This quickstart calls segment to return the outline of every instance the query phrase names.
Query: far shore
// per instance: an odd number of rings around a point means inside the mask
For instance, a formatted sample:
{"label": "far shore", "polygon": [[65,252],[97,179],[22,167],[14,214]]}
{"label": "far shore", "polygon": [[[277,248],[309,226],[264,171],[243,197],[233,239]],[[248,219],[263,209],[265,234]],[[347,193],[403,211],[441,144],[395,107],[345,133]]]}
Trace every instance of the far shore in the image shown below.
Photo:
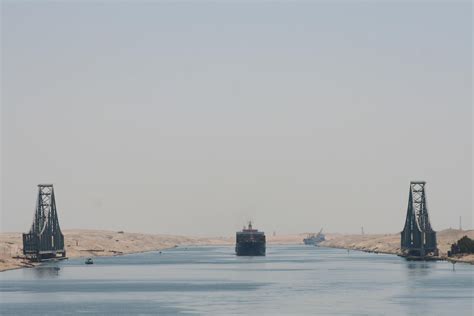
{"label": "far shore", "polygon": [[[367,234],[365,235],[330,235],[328,239],[320,244],[320,246],[345,249],[362,251],[374,253],[381,253],[397,255],[401,255],[400,242],[400,234]],[[447,253],[453,243],[454,243],[464,236],[474,239],[474,230],[445,229],[437,232],[437,237],[439,253],[439,259],[444,260],[474,264],[474,254],[469,254],[451,257],[447,257]]]}
{"label": "far shore", "polygon": [[[94,257],[101,256],[113,256],[153,251],[160,251],[178,246],[234,245],[234,237],[227,236],[221,237],[200,237],[133,233],[117,231],[93,230],[63,230],[68,258]],[[393,254],[400,254],[399,234],[360,235],[326,234],[327,241],[321,242],[320,246],[356,250],[369,252]],[[0,233],[0,271],[29,267],[34,267],[37,263],[32,263],[23,258],[21,233]],[[449,229],[438,232],[438,246],[440,250],[440,258],[458,262],[464,262],[474,264],[474,255],[468,255],[452,258],[446,256],[451,244],[466,235],[474,240],[474,230],[460,230]],[[305,233],[289,235],[267,235],[267,241],[268,245],[283,244],[303,244],[303,239],[306,235]]]}

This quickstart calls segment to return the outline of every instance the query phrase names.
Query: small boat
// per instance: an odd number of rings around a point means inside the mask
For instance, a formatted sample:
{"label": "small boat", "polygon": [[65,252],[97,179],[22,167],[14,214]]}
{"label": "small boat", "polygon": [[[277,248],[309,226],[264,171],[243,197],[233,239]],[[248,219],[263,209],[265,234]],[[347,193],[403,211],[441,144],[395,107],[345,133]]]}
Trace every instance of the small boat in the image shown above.
{"label": "small boat", "polygon": [[88,258],[85,260],[85,264],[93,264],[93,262],[92,258]]}

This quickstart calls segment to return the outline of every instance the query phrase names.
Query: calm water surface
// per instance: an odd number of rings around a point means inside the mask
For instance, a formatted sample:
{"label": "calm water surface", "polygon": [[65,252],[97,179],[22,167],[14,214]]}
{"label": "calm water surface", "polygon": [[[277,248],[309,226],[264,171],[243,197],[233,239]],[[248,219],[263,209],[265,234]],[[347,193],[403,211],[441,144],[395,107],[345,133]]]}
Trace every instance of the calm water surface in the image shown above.
{"label": "calm water surface", "polygon": [[266,257],[235,257],[232,247],[182,247],[166,251],[106,258],[96,258],[93,265],[84,265],[83,260],[76,259],[31,269],[14,270],[0,273],[0,314],[5,315],[126,315],[132,314],[151,315],[197,314],[228,315],[369,315],[455,315],[473,315],[473,290],[474,266],[458,263],[453,272],[451,264],[446,262],[409,262],[392,255],[373,254],[307,246],[269,246]]}

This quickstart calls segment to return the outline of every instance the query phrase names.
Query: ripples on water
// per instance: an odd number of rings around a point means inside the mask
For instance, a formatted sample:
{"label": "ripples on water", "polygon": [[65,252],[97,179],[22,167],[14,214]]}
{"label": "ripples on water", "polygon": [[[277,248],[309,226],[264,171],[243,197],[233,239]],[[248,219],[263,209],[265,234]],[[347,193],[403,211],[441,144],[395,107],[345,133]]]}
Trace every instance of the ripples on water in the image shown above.
{"label": "ripples on water", "polygon": [[457,264],[454,272],[451,264],[446,262],[409,262],[393,255],[373,254],[307,246],[268,246],[266,257],[235,257],[232,247],[182,247],[165,251],[115,257],[96,258],[93,265],[86,265],[79,259],[27,269],[16,270],[0,273],[0,314],[5,315],[128,315],[132,314],[153,315],[195,314],[230,315],[324,315],[332,314],[347,315],[420,315],[424,314],[441,315],[473,315],[474,267],[466,264]]}

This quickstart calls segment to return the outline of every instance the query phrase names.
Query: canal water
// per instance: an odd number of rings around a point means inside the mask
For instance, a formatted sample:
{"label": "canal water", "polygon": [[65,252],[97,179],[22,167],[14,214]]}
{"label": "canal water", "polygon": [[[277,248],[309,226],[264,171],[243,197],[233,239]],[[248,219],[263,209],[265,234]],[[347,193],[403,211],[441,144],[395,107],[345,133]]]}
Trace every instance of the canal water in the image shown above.
{"label": "canal water", "polygon": [[396,256],[302,246],[268,246],[266,257],[236,257],[232,247],[181,247],[164,251],[113,257],[94,258],[94,265],[85,265],[83,260],[76,259],[29,269],[14,270],[0,273],[0,315],[170,315],[181,314],[226,315],[473,315],[474,287],[474,266],[456,263],[454,272],[451,262],[408,262]]}

